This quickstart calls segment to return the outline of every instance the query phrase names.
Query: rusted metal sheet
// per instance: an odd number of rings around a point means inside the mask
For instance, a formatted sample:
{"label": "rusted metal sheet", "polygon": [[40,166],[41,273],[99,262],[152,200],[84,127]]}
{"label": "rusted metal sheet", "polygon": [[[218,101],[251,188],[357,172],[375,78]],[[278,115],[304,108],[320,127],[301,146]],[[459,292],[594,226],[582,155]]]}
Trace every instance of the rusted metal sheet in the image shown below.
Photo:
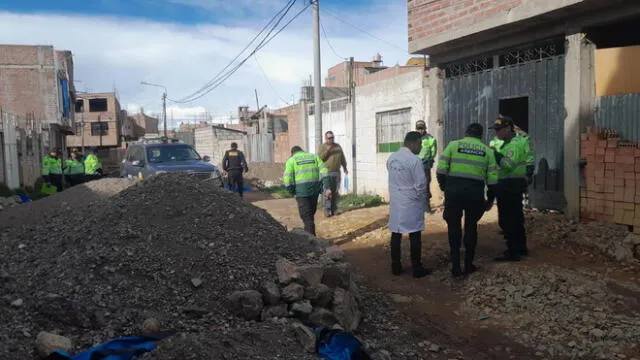
{"label": "rusted metal sheet", "polygon": [[565,202],[563,192],[563,142],[564,120],[564,56],[553,56],[538,61],[534,61],[448,78],[444,81],[444,115],[445,119],[444,136],[446,142],[463,137],[466,127],[471,123],[477,122],[485,127],[485,142],[494,137],[494,132],[486,129],[492,124],[499,111],[500,100],[519,97],[528,97],[529,135],[536,154],[536,174],[534,183],[530,189],[530,199],[534,207],[541,209],[563,209]]}

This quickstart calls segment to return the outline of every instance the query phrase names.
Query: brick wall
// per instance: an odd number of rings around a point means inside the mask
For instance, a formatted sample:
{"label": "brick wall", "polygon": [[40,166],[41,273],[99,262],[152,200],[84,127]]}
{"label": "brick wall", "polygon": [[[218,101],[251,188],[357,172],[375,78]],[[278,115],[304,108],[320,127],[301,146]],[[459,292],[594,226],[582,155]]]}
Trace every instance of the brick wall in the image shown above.
{"label": "brick wall", "polygon": [[581,136],[580,155],[582,159],[586,160],[586,165],[582,170],[583,187],[581,189],[581,218],[599,220],[634,226],[640,231],[640,144],[624,141],[617,138],[606,139],[596,130],[592,130]]}
{"label": "brick wall", "polygon": [[230,149],[232,142],[236,142],[240,150],[245,151],[243,141],[244,134],[240,132],[209,126],[211,127],[195,129],[194,134],[196,151],[202,156],[210,156],[214,165],[221,167],[224,154],[226,150]]}
{"label": "brick wall", "polygon": [[50,122],[56,122],[59,113],[56,68],[56,60],[54,56],[54,48],[50,46],[30,46],[0,45],[0,108],[21,116],[28,114],[37,119],[43,119]]}
{"label": "brick wall", "polygon": [[429,37],[446,31],[455,28],[463,27],[483,20],[514,7],[521,5],[527,2],[546,1],[548,0],[408,0],[407,4],[408,8],[408,34],[410,42],[416,40]]}
{"label": "brick wall", "polygon": [[[84,111],[76,113],[75,116],[77,121],[84,120],[84,146],[97,147],[95,146],[111,147],[120,146],[121,142],[122,123],[123,122],[120,104],[114,93],[103,93],[99,94],[88,94],[77,97],[77,101],[84,101]],[[78,132],[72,136],[67,136],[66,140],[68,147],[75,147],[82,146],[82,130],[81,126],[76,126],[73,130]],[[90,112],[90,107],[89,102],[93,99],[107,99],[107,111],[99,112]],[[96,122],[106,123],[108,127],[108,131],[106,135],[100,136],[91,134],[92,123],[98,123]]]}
{"label": "brick wall", "polygon": [[[304,143],[302,131],[301,127],[302,105],[299,103],[294,105],[279,109],[273,112],[282,115],[286,115],[288,124],[286,147],[282,148],[277,148],[274,154],[276,161],[283,158],[286,160],[290,155],[290,148],[296,145],[303,146]],[[286,142],[282,140],[281,139],[281,146]]]}

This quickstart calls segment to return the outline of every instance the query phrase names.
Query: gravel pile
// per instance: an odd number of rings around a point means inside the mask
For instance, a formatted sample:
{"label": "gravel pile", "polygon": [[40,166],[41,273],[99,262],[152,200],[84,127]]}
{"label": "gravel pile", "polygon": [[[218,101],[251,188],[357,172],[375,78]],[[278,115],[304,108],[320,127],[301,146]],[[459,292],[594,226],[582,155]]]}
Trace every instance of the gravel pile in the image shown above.
{"label": "gravel pile", "polygon": [[[235,291],[255,289],[276,275],[275,263],[283,257],[292,261],[307,260],[308,254],[318,249],[317,244],[308,238],[290,233],[264,211],[241,201],[236,195],[221,190],[211,183],[179,174],[165,174],[127,188],[115,196],[81,206],[72,206],[68,196],[90,195],[80,187],[30,205],[39,209],[56,206],[59,210],[42,217],[47,220],[4,229],[0,243],[0,286],[3,296],[0,303],[0,358],[35,358],[34,337],[42,330],[71,338],[75,350],[85,349],[115,337],[140,334],[144,319],[156,318],[164,329],[173,329],[182,333],[169,340],[157,355],[157,359],[239,359],[310,358],[292,337],[282,337],[283,333],[293,331],[290,325],[267,321],[256,325],[231,314],[224,305],[228,296]],[[91,188],[111,179],[84,185]]]}
{"label": "gravel pile", "polygon": [[605,280],[593,280],[580,274],[549,266],[531,268],[506,265],[497,266],[481,274],[466,287],[467,299],[461,311],[480,322],[492,323],[506,328],[505,333],[515,341],[537,350],[539,355],[545,357],[565,356],[582,359],[611,359],[640,354],[640,318],[638,296],[640,289],[623,289],[626,296],[613,294]]}

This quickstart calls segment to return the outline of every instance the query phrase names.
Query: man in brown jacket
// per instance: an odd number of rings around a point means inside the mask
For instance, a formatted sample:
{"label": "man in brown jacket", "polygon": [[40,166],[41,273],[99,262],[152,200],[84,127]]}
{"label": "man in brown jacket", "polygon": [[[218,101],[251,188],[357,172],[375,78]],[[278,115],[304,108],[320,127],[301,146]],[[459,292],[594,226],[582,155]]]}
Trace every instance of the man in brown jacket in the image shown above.
{"label": "man in brown jacket", "polygon": [[321,158],[328,170],[329,186],[332,195],[328,196],[324,195],[323,199],[324,213],[326,217],[337,215],[338,211],[338,193],[341,182],[341,177],[340,168],[343,168],[345,175],[348,175],[346,158],[340,145],[334,142],[334,135],[332,131],[327,131],[325,134],[325,143],[320,145],[316,154]]}

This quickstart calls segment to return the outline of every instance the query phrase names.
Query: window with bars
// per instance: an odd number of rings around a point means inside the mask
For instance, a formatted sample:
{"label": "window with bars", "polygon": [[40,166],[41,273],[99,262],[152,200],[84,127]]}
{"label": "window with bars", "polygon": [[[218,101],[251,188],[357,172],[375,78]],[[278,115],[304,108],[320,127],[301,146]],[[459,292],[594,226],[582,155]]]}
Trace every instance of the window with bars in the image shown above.
{"label": "window with bars", "polygon": [[108,135],[109,129],[109,124],[106,122],[94,122],[96,123],[91,123],[91,136],[104,136]]}
{"label": "window with bars", "polygon": [[382,153],[394,152],[402,146],[406,133],[411,127],[410,120],[411,112],[411,108],[405,108],[389,111],[376,113],[376,134],[377,152]]}

